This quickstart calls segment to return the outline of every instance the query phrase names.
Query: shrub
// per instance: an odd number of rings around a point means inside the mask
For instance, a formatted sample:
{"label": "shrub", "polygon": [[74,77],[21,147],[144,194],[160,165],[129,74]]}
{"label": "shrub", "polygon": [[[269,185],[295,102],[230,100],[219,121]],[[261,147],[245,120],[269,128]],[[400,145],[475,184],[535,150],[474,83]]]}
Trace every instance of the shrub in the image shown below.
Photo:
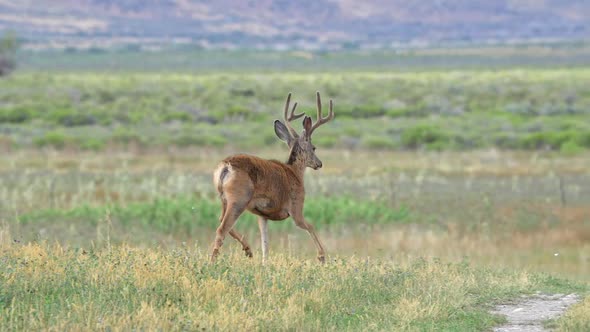
{"label": "shrub", "polygon": [[492,139],[493,144],[498,147],[500,148],[509,149],[517,149],[522,147],[522,144],[519,139],[515,134],[499,133],[495,135],[494,135]]}
{"label": "shrub", "polygon": [[112,136],[112,140],[115,142],[119,143],[128,144],[132,142],[141,142],[141,138],[139,134],[138,135],[135,131],[128,129],[119,127],[115,131]]}
{"label": "shrub", "polygon": [[50,113],[49,116],[52,121],[60,125],[68,127],[89,125],[93,125],[97,122],[95,117],[89,114],[83,114],[72,109],[66,109],[60,109]]}
{"label": "shrub", "polygon": [[86,150],[97,151],[102,151],[105,146],[105,142],[106,141],[95,138],[86,138],[79,141],[78,144],[82,149]]}
{"label": "shrub", "polygon": [[536,113],[535,111],[529,102],[521,102],[517,103],[513,103],[507,104],[504,108],[506,112],[517,115],[535,115]]}
{"label": "shrub", "polygon": [[388,109],[386,113],[387,116],[395,118],[400,117],[411,117],[413,114],[414,109],[406,107],[407,108],[402,108]]}
{"label": "shrub", "polygon": [[99,90],[97,93],[98,101],[103,104],[113,103],[117,98],[117,97],[113,92],[105,90]]}
{"label": "shrub", "polygon": [[578,133],[578,134],[576,142],[581,146],[586,148],[590,148],[590,131],[582,131]]}
{"label": "shrub", "polygon": [[182,147],[193,146],[222,146],[226,144],[227,140],[223,136],[213,135],[208,135],[196,133],[186,133],[172,139],[171,143],[178,146]]}
{"label": "shrub", "polygon": [[236,118],[240,119],[257,120],[264,118],[264,115],[254,110],[248,108],[241,105],[233,105],[227,109],[224,113],[224,118],[230,118],[234,119]]}
{"label": "shrub", "polygon": [[255,110],[250,109],[245,107],[241,105],[231,105],[230,107],[224,108],[210,108],[209,111],[208,118],[211,118],[206,122],[211,122],[210,120],[213,120],[213,122],[232,121],[241,121],[250,120],[255,121],[264,119],[266,115]]}
{"label": "shrub", "polygon": [[387,110],[386,115],[393,117],[422,117],[429,116],[430,112],[427,106],[422,102],[419,102],[412,104],[402,108],[394,108]]}
{"label": "shrub", "polygon": [[21,123],[28,122],[32,117],[32,113],[29,109],[21,108],[9,108],[7,109],[0,109],[0,123]]}
{"label": "shrub", "polygon": [[192,134],[181,134],[180,136],[173,138],[172,139],[170,143],[171,143],[180,147],[196,146],[203,145],[204,141],[203,136]]}
{"label": "shrub", "polygon": [[449,140],[448,135],[438,128],[430,125],[421,124],[404,130],[401,137],[402,145],[407,148],[414,149],[422,147],[429,147],[438,149],[448,144]]}
{"label": "shrub", "polygon": [[366,118],[383,116],[385,113],[385,109],[381,106],[377,105],[365,104],[366,105],[362,105],[354,107],[352,111],[352,117],[357,118]]}
{"label": "shrub", "polygon": [[[367,104],[362,105],[349,106],[345,105],[338,105],[337,108],[338,117],[366,118],[377,117],[385,115],[386,111],[384,107],[377,105]],[[328,112],[325,109],[324,112]],[[316,111],[314,110],[312,114]]]}
{"label": "shrub", "polygon": [[456,114],[456,107],[453,106],[451,102],[446,96],[434,95],[429,95],[424,98],[425,108],[429,113],[442,114]]}
{"label": "shrub", "polygon": [[204,145],[207,146],[215,146],[219,147],[224,145],[227,144],[227,140],[224,136],[218,135],[204,135]]}
{"label": "shrub", "polygon": [[324,135],[325,136],[319,136],[314,138],[314,143],[319,147],[333,147],[337,144],[338,140],[338,137],[333,135],[328,136]]}
{"label": "shrub", "polygon": [[527,149],[533,149],[546,148],[556,150],[561,149],[562,145],[570,142],[570,148],[576,145],[582,147],[590,147],[590,133],[582,132],[575,130],[566,130],[568,131],[550,132],[539,132],[530,134],[523,139],[523,147]]}
{"label": "shrub", "polygon": [[178,121],[181,122],[192,122],[193,118],[191,114],[186,112],[180,112],[176,111],[178,112],[173,112],[167,113],[163,115],[163,121],[166,122]]}
{"label": "shrub", "polygon": [[584,148],[574,141],[568,141],[564,143],[563,143],[560,148],[560,152],[561,152],[568,155],[574,155],[579,153],[583,151],[585,149]]}
{"label": "shrub", "polygon": [[47,132],[41,137],[36,138],[34,141],[35,145],[41,147],[45,147],[50,146],[55,148],[60,149],[64,148],[71,140],[71,138],[67,136],[63,133],[58,131],[50,131],[52,132]]}
{"label": "shrub", "polygon": [[557,140],[553,137],[551,137],[551,133],[545,132],[537,132],[526,135],[522,141],[523,148],[530,149],[538,149],[545,148],[552,149],[559,148],[560,144],[557,147],[556,144]]}

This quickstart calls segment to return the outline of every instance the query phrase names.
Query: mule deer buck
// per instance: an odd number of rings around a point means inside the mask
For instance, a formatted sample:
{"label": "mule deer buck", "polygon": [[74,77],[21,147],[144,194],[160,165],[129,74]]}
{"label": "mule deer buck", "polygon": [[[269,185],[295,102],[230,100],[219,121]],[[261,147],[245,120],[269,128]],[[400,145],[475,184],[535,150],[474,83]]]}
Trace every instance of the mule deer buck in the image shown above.
{"label": "mule deer buck", "polygon": [[298,135],[291,125],[291,121],[301,118],[305,113],[295,114],[296,102],[289,113],[291,93],[287,96],[284,111],[284,123],[279,120],[274,121],[275,134],[290,147],[290,155],[286,163],[274,160],[266,160],[255,156],[240,154],[226,158],[216,168],[213,179],[222,201],[222,210],[219,227],[217,228],[211,256],[211,262],[215,261],[227,233],[240,242],[247,256],[252,257],[251,249],[244,237],[233,228],[238,217],[246,210],[258,216],[258,222],[261,238],[263,263],[268,258],[268,239],[267,220],[283,220],[291,216],[297,226],[307,231],[311,236],[317,248],[318,260],[323,263],[325,259],[325,250],[312,225],[305,221],[303,211],[305,194],[304,187],[304,172],[307,166],[316,170],[322,167],[322,162],[315,154],[316,149],[311,140],[312,134],[316,129],[334,118],[332,99],[330,99],[328,116],[322,118],[322,106],[319,92],[317,92],[317,120],[313,125],[310,117],[304,116],[302,134]]}

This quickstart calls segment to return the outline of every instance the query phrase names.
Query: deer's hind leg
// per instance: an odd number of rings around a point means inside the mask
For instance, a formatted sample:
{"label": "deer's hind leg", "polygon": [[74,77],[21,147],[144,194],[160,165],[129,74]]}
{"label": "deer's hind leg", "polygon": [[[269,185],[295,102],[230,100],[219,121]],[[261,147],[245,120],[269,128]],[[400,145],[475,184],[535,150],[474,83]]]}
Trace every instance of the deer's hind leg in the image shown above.
{"label": "deer's hind leg", "polygon": [[242,244],[242,248],[244,251],[246,256],[250,258],[254,257],[253,256],[251,249],[248,243],[245,238],[245,236],[241,234],[234,229],[230,229],[229,233],[232,237]]}
{"label": "deer's hind leg", "polygon": [[223,209],[220,224],[216,231],[216,236],[213,245],[213,249],[210,260],[214,262],[224,241],[225,237],[228,233],[242,244],[247,255],[252,252],[242,236],[236,231],[232,230],[236,221],[245,210],[252,196],[253,190],[253,185],[249,178],[243,178],[236,176],[223,185]]}
{"label": "deer's hind leg", "polygon": [[231,235],[231,230],[239,216],[244,212],[245,208],[245,204],[236,204],[228,202],[226,213],[225,213],[219,226],[216,231],[216,236],[213,245],[213,251],[211,257],[211,262],[215,261],[216,257],[219,253],[220,248],[223,244],[223,241],[229,232]]}
{"label": "deer's hind leg", "polygon": [[[229,232],[230,235],[241,244],[246,256],[251,258],[253,256],[250,245],[248,243],[245,238],[246,237],[233,229],[232,228]],[[227,202],[223,196],[221,200],[222,202],[222,212],[219,221],[222,222],[226,212],[227,208]]]}

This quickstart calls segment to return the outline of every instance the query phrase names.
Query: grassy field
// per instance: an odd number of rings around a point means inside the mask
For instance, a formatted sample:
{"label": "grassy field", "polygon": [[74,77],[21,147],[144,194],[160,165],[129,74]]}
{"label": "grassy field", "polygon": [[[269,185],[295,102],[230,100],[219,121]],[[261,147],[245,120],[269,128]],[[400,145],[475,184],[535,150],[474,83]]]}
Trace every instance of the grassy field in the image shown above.
{"label": "grassy field", "polygon": [[245,73],[176,74],[172,73],[112,73],[80,72],[64,73],[24,72],[0,81],[0,147],[7,149],[27,147],[45,147],[102,150],[112,146],[168,147],[188,147],[195,146],[257,148],[278,145],[273,132],[267,129],[278,116],[287,94],[291,90],[302,111],[314,113],[314,91],[320,91],[326,100],[331,97],[335,102],[336,119],[331,126],[325,128],[315,141],[318,146],[351,149],[380,149],[473,150],[494,147],[504,149],[531,150],[548,149],[574,155],[590,147],[590,72],[586,68],[569,69],[522,69],[401,72]]}
{"label": "grassy field", "polygon": [[570,67],[587,67],[590,63],[590,45],[586,40],[575,43],[553,43],[499,45],[475,45],[459,47],[450,46],[388,50],[292,51],[246,50],[205,50],[179,46],[175,48],[170,47],[147,52],[132,48],[108,49],[92,48],[87,50],[79,49],[60,49],[41,51],[22,50],[18,55],[21,70],[62,72],[60,71],[135,71],[164,72],[168,71],[217,73],[221,71],[244,72],[270,72],[283,71],[311,72],[322,71],[338,72],[361,71],[412,71],[462,69],[483,69]]}
{"label": "grassy field", "polygon": [[[590,151],[590,73],[586,68],[522,69],[506,68],[498,70],[467,69],[396,72],[357,71],[308,73],[244,72],[176,73],[164,72],[22,71],[0,81],[0,283],[0,330],[235,330],[486,330],[503,320],[487,313],[493,304],[536,292],[579,293],[585,300],[551,325],[567,331],[590,330]],[[336,119],[313,137],[324,168],[306,173],[306,218],[315,225],[329,252],[326,267],[315,264],[312,240],[289,220],[269,224],[271,250],[269,264],[261,266],[257,225],[253,216],[243,215],[235,226],[254,246],[255,259],[244,258],[240,245],[228,237],[217,265],[206,263],[221,208],[210,177],[217,162],[231,153],[246,152],[283,161],[288,153],[274,135],[271,124],[279,116],[287,91],[292,91],[302,110],[312,114],[316,89],[335,101]]]}
{"label": "grassy field", "polygon": [[[186,150],[119,151],[93,152],[19,150],[0,157],[3,270],[1,297],[4,304],[0,324],[7,329],[128,329],[132,328],[207,329],[301,329],[440,330],[480,330],[502,321],[486,313],[491,304],[536,291],[587,294],[590,271],[590,227],[588,153],[567,157],[549,152],[352,152],[348,150],[317,150],[326,166],[321,172],[308,171],[306,216],[318,229],[329,251],[329,265],[317,266],[310,237],[287,221],[270,223],[271,264],[261,267],[257,226],[252,216],[244,215],[236,226],[254,246],[255,259],[247,260],[237,242],[227,238],[219,265],[207,265],[207,256],[218,218],[219,204],[211,186],[210,169],[226,154],[237,152],[231,149],[194,148]],[[587,300],[553,324],[566,330],[584,330],[590,325]],[[286,151],[274,149],[254,151],[265,157],[281,158]]]}
{"label": "grassy field", "polygon": [[[202,248],[183,248],[164,250],[156,248],[142,249],[126,246],[107,246],[102,249],[76,249],[48,244],[6,245],[2,245],[3,269],[1,276],[0,300],[3,306],[0,324],[6,330],[206,330],[375,330],[480,330],[489,328],[502,320],[486,312],[492,302],[509,299],[519,294],[540,291],[550,292],[583,291],[584,287],[546,276],[520,272],[475,268],[466,263],[446,263],[430,259],[403,261],[376,260],[363,257],[345,257],[333,256],[325,266],[281,254],[274,255],[270,263],[262,266],[258,260],[249,260],[236,253],[226,255],[216,264],[207,264]],[[560,326],[569,327],[581,319],[569,317]]]}

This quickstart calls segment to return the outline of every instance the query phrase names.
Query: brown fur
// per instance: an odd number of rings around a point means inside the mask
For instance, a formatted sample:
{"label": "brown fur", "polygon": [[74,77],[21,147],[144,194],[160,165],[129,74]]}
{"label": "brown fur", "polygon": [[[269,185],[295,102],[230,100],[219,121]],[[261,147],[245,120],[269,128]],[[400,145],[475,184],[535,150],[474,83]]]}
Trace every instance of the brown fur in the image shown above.
{"label": "brown fur", "polygon": [[[292,200],[297,201],[303,198],[304,194],[303,178],[300,170],[295,169],[295,166],[286,164],[275,160],[265,160],[255,156],[241,154],[225,158],[218,167],[225,167],[229,166],[233,175],[240,176],[246,175],[248,179],[248,184],[244,179],[236,180],[229,180],[225,183],[218,185],[220,196],[224,197],[226,192],[232,192],[240,191],[249,198],[246,208],[250,212],[271,220],[284,220],[289,216],[288,211]],[[235,186],[252,188],[252,191],[244,192]]]}
{"label": "brown fur", "polygon": [[220,196],[222,203],[222,213],[220,219],[220,225],[217,230],[211,260],[215,260],[225,237],[228,233],[241,243],[248,256],[252,255],[248,244],[242,235],[233,230],[233,226],[240,215],[246,210],[258,216],[263,246],[263,261],[268,251],[268,240],[266,232],[266,220],[283,220],[291,216],[297,226],[309,232],[318,250],[318,260],[324,261],[325,251],[312,225],[305,221],[303,215],[303,206],[305,197],[304,180],[304,172],[307,167],[318,169],[322,167],[322,163],[315,154],[315,148],[311,142],[311,134],[317,127],[333,118],[332,105],[330,100],[330,113],[328,117],[322,119],[319,92],[318,94],[318,122],[312,127],[311,119],[306,116],[303,122],[304,130],[301,136],[295,133],[289,122],[304,115],[294,115],[295,105],[291,112],[291,116],[287,116],[290,94],[285,107],[285,118],[286,126],[279,121],[275,121],[275,131],[278,137],[286,142],[291,150],[289,158],[286,163],[274,160],[266,160],[255,156],[240,154],[228,157],[218,164],[213,176],[213,180]]}

